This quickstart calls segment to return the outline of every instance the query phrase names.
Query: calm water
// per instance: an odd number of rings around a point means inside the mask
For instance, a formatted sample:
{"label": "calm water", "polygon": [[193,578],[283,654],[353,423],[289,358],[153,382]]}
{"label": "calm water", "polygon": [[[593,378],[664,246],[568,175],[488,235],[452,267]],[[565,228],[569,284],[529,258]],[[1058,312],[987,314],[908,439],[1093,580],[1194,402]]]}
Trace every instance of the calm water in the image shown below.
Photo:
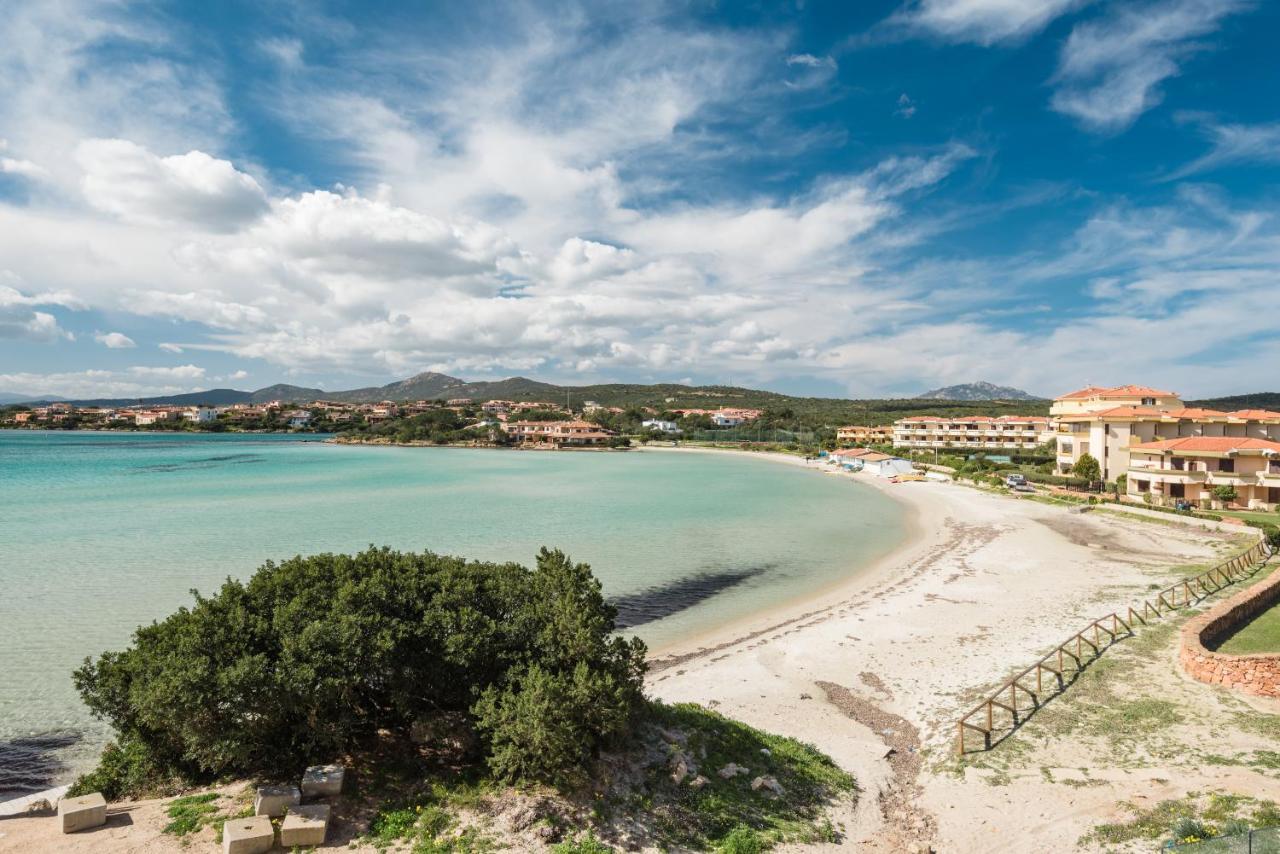
{"label": "calm water", "polygon": [[592,566],[632,630],[653,644],[668,641],[831,583],[893,548],[904,531],[897,506],[873,490],[781,465],[718,455],[549,453],[335,446],[293,437],[0,431],[0,796],[66,779],[92,761],[108,734],[80,705],[68,674],[84,657],[127,644],[132,630],[189,602],[192,587],[209,593],[227,576],[245,577],[265,560],[321,551],[352,551],[374,544],[530,564],[540,544],[559,547]]}

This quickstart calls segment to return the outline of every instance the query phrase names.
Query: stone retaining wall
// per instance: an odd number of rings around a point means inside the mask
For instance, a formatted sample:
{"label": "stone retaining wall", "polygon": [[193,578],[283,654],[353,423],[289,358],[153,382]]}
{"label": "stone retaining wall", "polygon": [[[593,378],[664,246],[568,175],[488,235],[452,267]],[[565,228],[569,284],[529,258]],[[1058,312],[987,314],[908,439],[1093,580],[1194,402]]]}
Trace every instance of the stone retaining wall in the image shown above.
{"label": "stone retaining wall", "polygon": [[1275,572],[1268,578],[1190,620],[1181,630],[1180,662],[1188,674],[1203,682],[1220,685],[1254,695],[1280,697],[1280,654],[1231,655],[1215,652],[1209,649],[1280,600],[1280,572]]}

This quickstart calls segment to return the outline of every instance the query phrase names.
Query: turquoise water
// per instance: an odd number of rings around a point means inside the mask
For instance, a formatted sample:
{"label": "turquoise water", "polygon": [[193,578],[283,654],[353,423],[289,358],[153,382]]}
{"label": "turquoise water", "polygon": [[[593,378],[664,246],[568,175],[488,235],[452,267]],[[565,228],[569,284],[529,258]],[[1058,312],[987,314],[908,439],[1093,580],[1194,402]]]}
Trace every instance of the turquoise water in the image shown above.
{"label": "turquoise water", "polygon": [[[837,581],[894,547],[904,533],[897,505],[870,488],[782,465],[715,454],[523,452],[486,450],[340,446],[286,436],[0,431],[0,793],[9,777],[62,779],[91,761],[108,734],[80,705],[69,675],[84,657],[127,644],[133,627],[158,619],[190,600],[189,589],[211,592],[226,576],[245,577],[265,560],[324,551],[352,551],[372,544],[531,563],[539,545],[559,547],[593,567],[609,596],[619,598],[634,631],[652,644],[671,641]],[[26,738],[52,732],[71,734],[66,738]]]}

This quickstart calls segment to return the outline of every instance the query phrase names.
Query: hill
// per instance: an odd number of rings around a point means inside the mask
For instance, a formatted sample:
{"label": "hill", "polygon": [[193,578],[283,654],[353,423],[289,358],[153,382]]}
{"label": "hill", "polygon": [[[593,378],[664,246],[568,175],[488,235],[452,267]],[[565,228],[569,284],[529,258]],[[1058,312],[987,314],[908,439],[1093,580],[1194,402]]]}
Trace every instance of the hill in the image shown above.
{"label": "hill", "polygon": [[64,400],[65,399],[57,396],[44,396],[16,393],[8,393],[0,392],[0,405],[23,403],[39,399],[52,402]]}
{"label": "hill", "polygon": [[1187,402],[1189,406],[1200,407],[1224,411],[1232,411],[1246,409],[1264,409],[1274,411],[1280,411],[1280,392],[1262,392],[1248,394],[1198,400]]}
{"label": "hill", "polygon": [[1029,393],[1013,387],[1000,386],[983,381],[972,383],[955,385],[932,390],[918,396],[918,399],[968,401],[1005,400],[1034,401],[1043,399]]}

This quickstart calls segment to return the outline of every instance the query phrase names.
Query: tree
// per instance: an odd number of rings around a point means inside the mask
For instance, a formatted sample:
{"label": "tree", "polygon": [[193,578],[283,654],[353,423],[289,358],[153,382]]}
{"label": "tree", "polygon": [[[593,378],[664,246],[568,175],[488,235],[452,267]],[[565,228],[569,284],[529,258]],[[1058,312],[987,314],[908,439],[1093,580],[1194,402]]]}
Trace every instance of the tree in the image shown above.
{"label": "tree", "polygon": [[1238,496],[1236,489],[1230,484],[1215,486],[1212,491],[1214,498],[1223,503],[1230,503],[1235,501]]}
{"label": "tree", "polygon": [[128,779],[155,778],[154,768],[195,780],[228,775],[293,774],[306,765],[359,746],[382,729],[407,735],[415,721],[451,712],[484,734],[485,757],[503,777],[559,783],[574,779],[585,759],[626,729],[640,704],[645,647],[613,635],[615,615],[589,568],[558,551],[541,550],[533,571],[516,564],[473,563],[460,558],[372,548],[355,555],[322,554],[263,565],[248,582],[228,580],[218,593],[136,632],[131,647],[89,660],[75,673],[76,685],[90,710],[116,728],[126,755],[151,767],[129,769]]}
{"label": "tree", "polygon": [[1073,468],[1072,473],[1074,476],[1084,480],[1091,484],[1101,479],[1101,470],[1097,459],[1085,452],[1076,462]]}

